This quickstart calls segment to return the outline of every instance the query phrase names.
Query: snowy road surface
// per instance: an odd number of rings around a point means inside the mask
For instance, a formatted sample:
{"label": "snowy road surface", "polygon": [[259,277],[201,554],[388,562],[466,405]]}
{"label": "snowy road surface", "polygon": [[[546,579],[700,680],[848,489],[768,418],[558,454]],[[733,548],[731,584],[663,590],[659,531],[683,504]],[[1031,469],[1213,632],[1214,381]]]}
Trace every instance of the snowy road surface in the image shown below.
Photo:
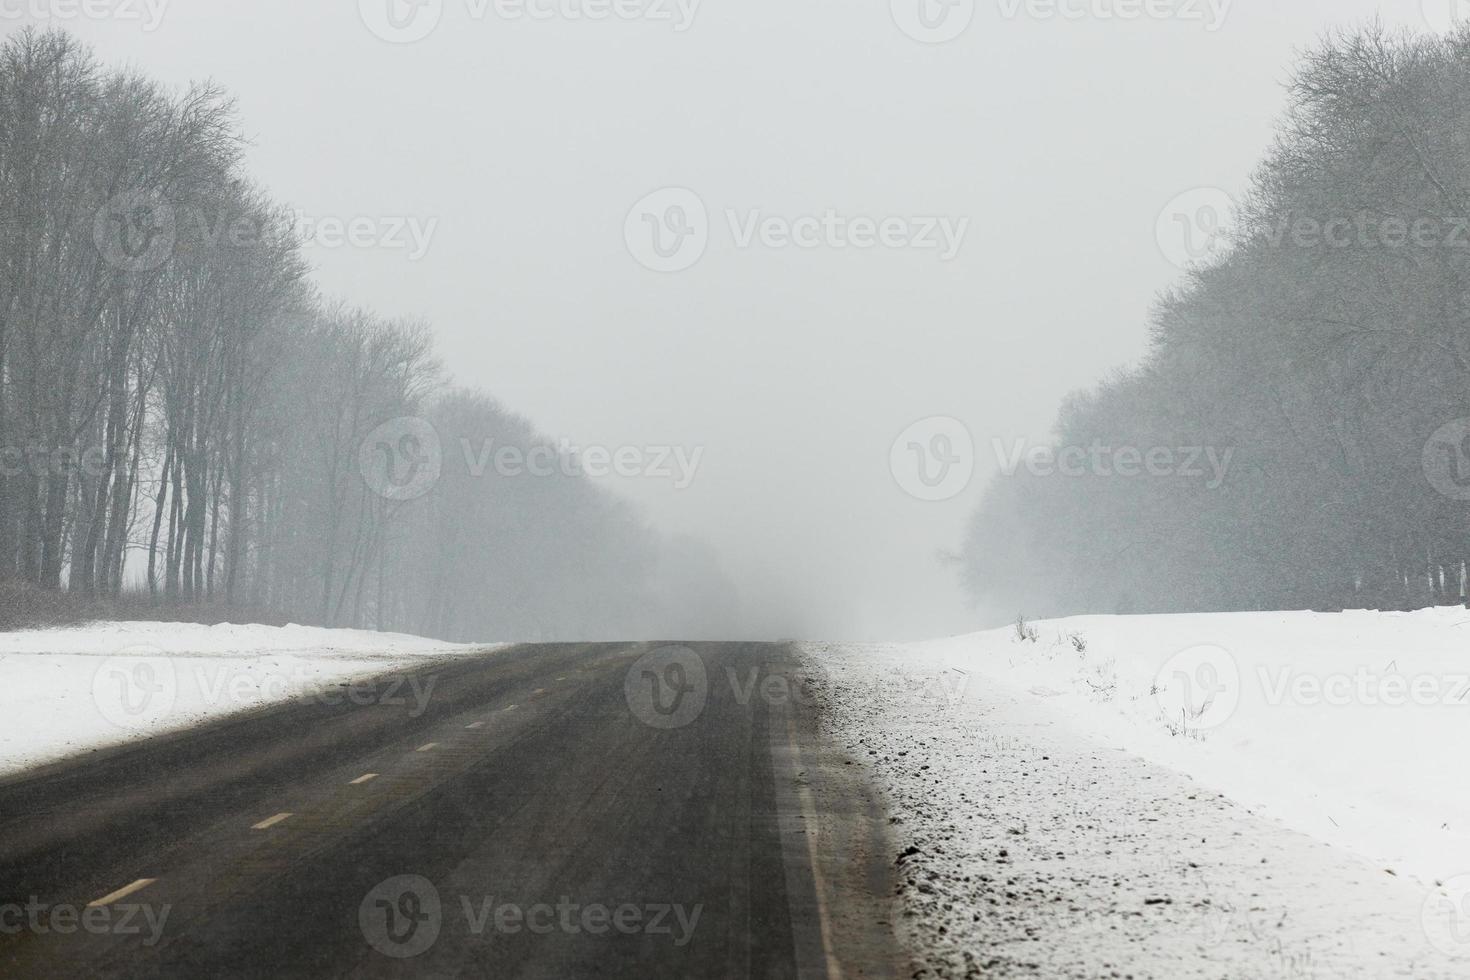
{"label": "snowy road surface", "polygon": [[788,649],[775,644],[701,644],[661,653],[639,644],[522,647],[409,667],[426,701],[397,700],[392,681],[362,687],[362,700],[304,698],[0,780],[0,974],[9,977],[581,977],[873,977],[890,975],[892,927],[884,918],[890,856],[870,800],[850,784],[854,768],[810,738],[811,722],[784,693],[800,687]]}
{"label": "snowy road surface", "polygon": [[[479,974],[490,968],[559,976],[597,961],[607,975],[643,976],[651,964],[713,976],[872,977],[1470,977],[1470,878],[1463,875],[1466,784],[1457,767],[1464,611],[1416,614],[1088,618],[911,645],[641,644],[474,649],[348,632],[110,624],[82,630],[0,636],[7,690],[0,801],[0,966],[14,975],[52,975],[60,962],[97,975],[152,975],[231,968],[233,976]],[[482,912],[548,907],[567,901],[594,909],[665,907],[689,915],[687,943],[563,928],[541,941],[498,929]],[[105,930],[67,938],[51,915],[81,915],[87,906],[154,914],[157,940]],[[441,896],[440,937],[418,948],[371,909],[419,913],[422,893]],[[1333,676],[1353,677],[1347,701],[1317,696]]]}

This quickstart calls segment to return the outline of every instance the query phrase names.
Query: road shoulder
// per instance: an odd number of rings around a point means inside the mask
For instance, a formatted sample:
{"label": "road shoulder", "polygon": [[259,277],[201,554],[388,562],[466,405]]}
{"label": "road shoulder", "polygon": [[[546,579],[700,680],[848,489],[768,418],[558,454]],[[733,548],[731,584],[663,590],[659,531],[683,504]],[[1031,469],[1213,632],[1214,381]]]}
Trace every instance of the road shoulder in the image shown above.
{"label": "road shoulder", "polygon": [[901,976],[897,952],[895,886],[886,806],[868,771],[829,734],[830,726],[821,714],[830,682],[819,663],[801,660],[787,688],[798,693],[789,703],[773,705],[770,718],[772,769],[793,924],[797,937],[797,965],[801,978],[885,978]]}

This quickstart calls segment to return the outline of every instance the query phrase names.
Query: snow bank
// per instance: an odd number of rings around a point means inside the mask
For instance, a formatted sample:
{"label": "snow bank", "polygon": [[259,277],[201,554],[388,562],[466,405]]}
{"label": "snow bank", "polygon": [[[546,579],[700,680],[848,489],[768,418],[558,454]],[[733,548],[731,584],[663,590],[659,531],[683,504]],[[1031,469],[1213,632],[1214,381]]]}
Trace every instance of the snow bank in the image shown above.
{"label": "snow bank", "polygon": [[347,629],[332,629],[294,625],[275,627],[250,624],[201,625],[186,623],[148,622],[116,622],[55,629],[0,632],[0,656],[48,654],[109,655],[128,645],[147,645],[169,654],[203,655],[312,652],[318,654],[352,653],[383,657],[409,656],[460,651],[482,648],[444,643],[410,635]]}
{"label": "snow bank", "polygon": [[1470,737],[1470,613],[1458,607],[1413,612],[1275,613],[1070,618],[926,643],[870,648],[863,659],[880,671],[955,671],[970,684],[991,683],[1043,705],[1063,723],[1104,742],[1179,771],[1251,808],[1321,840],[1349,849],[1393,871],[1433,882],[1470,874],[1470,779],[1463,762]]}
{"label": "snow bank", "polygon": [[[123,621],[52,630],[30,630],[0,634],[0,776],[81,752],[194,725],[207,719],[299,697],[350,697],[352,683],[431,659],[484,651],[487,647],[448,644],[407,635],[296,626],[215,625]],[[401,695],[408,700],[427,695],[406,685]]]}

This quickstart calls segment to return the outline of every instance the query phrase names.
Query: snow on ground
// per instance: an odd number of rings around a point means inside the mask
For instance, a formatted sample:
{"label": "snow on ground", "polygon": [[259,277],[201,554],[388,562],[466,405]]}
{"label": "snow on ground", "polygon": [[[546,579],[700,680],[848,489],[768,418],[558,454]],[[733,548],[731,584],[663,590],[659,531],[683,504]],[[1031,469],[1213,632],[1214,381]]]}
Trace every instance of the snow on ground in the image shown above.
{"label": "snow on ground", "polygon": [[[1108,975],[1086,943],[1058,942],[1054,931],[1099,930],[1127,942],[1103,944],[1140,975],[1168,975],[1176,947],[1144,949],[1172,933],[1203,963],[1230,964],[1220,975],[1470,975],[1470,783],[1460,762],[1470,728],[1470,612],[1456,608],[1407,613],[1347,612],[1073,618],[926,643],[876,646],[807,644],[835,681],[834,733],[867,762],[922,850],[904,860],[930,864],[904,897],[919,949],[949,942],[956,958],[968,929],[973,948],[991,948],[999,966],[1035,963],[1068,975]],[[1276,944],[1269,962],[1235,962],[1220,932],[1242,932],[1235,940]],[[1051,943],[1044,957],[1005,947],[1008,926],[1019,940]],[[969,964],[953,957],[939,975],[963,975]],[[1098,894],[1112,898],[1111,913],[1095,919]],[[1034,918],[1026,910],[1044,897],[1048,914]]]}
{"label": "snow on ground", "polygon": [[[367,695],[358,682],[432,659],[482,651],[487,647],[451,644],[400,634],[295,626],[215,625],[123,621],[59,629],[0,632],[0,776],[68,756],[197,724],[204,720],[295,698],[352,698]],[[431,695],[426,683],[405,683],[395,695],[411,708]]]}

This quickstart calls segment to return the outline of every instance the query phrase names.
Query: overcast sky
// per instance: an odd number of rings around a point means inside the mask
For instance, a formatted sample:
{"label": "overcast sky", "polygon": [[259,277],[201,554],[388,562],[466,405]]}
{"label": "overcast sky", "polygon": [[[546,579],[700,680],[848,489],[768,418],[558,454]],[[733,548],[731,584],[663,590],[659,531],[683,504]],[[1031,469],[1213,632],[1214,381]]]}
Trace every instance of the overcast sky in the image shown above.
{"label": "overcast sky", "polygon": [[[61,18],[111,62],[126,61],[171,84],[212,77],[237,95],[253,173],[278,197],[312,217],[372,220],[358,246],[311,249],[323,290],[389,315],[421,315],[433,323],[449,370],[575,446],[702,448],[691,486],[656,476],[613,481],[661,528],[700,535],[717,549],[746,599],[753,630],[826,637],[907,638],[979,626],[940,553],[955,546],[996,462],[992,441],[1045,440],[1061,397],[1142,355],[1151,299],[1178,277],[1186,222],[1204,226],[1220,193],[1239,191],[1270,140],[1292,54],[1330,26],[1359,23],[1379,11],[1369,0],[1060,0],[980,0],[918,10],[919,0],[606,0],[603,19],[569,0],[426,0],[421,10],[397,0],[93,0],[114,11],[103,19]],[[1447,26],[1454,0],[1401,0],[1381,12],[1386,22],[1420,29]],[[958,461],[932,489],[904,467],[909,441]],[[65,0],[0,0],[1,11],[67,11]],[[932,416],[959,420],[920,428],[890,454],[899,433]],[[974,476],[966,484],[965,434],[974,442]],[[776,607],[800,613],[766,621]]]}

